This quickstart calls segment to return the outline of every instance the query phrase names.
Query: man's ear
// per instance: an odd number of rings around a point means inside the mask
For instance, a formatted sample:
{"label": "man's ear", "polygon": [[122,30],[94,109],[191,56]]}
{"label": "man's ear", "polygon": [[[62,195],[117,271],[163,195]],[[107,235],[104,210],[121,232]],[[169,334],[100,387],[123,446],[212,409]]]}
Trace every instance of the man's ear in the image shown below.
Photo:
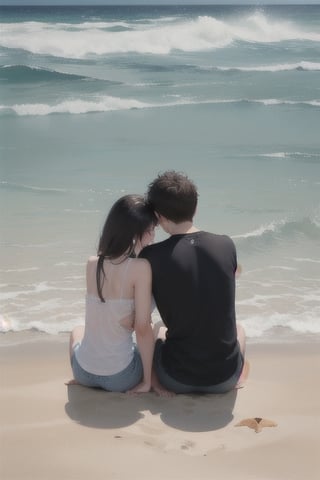
{"label": "man's ear", "polygon": [[164,216],[160,214],[157,212],[154,213],[156,214],[159,224],[160,224],[167,221],[169,220]]}

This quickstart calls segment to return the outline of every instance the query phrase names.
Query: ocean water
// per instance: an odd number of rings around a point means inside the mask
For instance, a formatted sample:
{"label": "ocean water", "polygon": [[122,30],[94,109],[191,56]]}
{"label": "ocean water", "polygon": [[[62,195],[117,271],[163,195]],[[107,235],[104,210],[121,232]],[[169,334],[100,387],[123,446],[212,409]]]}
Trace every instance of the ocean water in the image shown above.
{"label": "ocean water", "polygon": [[[69,331],[84,320],[85,266],[88,255],[95,253],[100,230],[112,202],[125,193],[143,193],[156,174],[169,168],[185,172],[196,182],[200,193],[196,224],[201,229],[230,235],[235,241],[242,272],[237,281],[237,316],[252,341],[281,340],[307,335],[312,339],[320,330],[320,6],[252,7],[187,6],[143,7],[0,7],[0,193],[1,223],[0,256],[0,315],[2,332],[34,329],[55,334]],[[157,239],[165,238],[159,229]]]}

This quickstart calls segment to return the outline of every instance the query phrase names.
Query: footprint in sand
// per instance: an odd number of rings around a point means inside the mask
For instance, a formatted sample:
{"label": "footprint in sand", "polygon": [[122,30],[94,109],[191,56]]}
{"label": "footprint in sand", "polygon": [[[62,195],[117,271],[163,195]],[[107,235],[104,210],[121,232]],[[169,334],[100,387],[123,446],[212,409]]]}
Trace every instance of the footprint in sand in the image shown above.
{"label": "footprint in sand", "polygon": [[188,449],[193,447],[195,446],[194,442],[188,441],[186,441],[179,447],[183,450],[188,450]]}

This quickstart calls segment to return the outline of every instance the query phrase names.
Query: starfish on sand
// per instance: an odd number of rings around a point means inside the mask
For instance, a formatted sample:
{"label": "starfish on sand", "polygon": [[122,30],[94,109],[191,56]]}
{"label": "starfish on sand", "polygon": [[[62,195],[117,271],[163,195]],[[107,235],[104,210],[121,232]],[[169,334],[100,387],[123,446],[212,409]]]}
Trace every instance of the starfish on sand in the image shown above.
{"label": "starfish on sand", "polygon": [[266,419],[259,417],[256,417],[252,418],[247,418],[242,420],[234,426],[246,426],[255,430],[256,434],[257,433],[261,432],[262,428],[267,427],[273,427],[277,426],[277,423],[271,420]]}

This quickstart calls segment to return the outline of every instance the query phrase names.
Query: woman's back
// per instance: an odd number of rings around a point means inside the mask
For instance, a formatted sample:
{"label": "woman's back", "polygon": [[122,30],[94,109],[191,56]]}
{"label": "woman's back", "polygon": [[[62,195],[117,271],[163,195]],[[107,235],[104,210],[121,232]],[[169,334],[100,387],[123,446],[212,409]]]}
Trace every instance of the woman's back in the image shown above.
{"label": "woman's back", "polygon": [[[141,195],[125,195],[116,201],[110,210],[102,230],[98,247],[98,256],[90,258],[87,264],[87,286],[85,327],[76,327],[72,332],[70,338],[70,358],[75,380],[83,385],[115,391],[125,391],[133,389],[138,392],[148,392],[151,387],[151,375],[154,345],[153,333],[151,323],[151,268],[147,260],[130,257],[138,255],[142,248],[152,242],[154,237],[154,228],[158,221],[150,206]],[[137,346],[133,342],[133,330],[135,334]]]}
{"label": "woman's back", "polygon": [[134,316],[134,285],[136,260],[128,258],[117,264],[105,259],[103,267],[105,275],[101,293],[105,301],[103,303],[98,296],[96,281],[97,257],[91,257],[88,262],[87,267],[86,317],[84,338],[77,352],[77,358],[82,368],[98,375],[111,375],[120,371],[128,365],[132,359],[133,353],[133,343],[132,336]]}
{"label": "woman's back", "polygon": [[[122,298],[133,299],[134,295],[134,284],[135,264],[138,260],[125,257],[120,261],[104,259],[103,264],[103,268],[104,274],[101,292],[104,299],[117,299]],[[87,293],[99,297],[98,293],[96,276],[98,261],[98,257],[94,256],[89,258],[87,265],[86,277],[87,283]]]}

